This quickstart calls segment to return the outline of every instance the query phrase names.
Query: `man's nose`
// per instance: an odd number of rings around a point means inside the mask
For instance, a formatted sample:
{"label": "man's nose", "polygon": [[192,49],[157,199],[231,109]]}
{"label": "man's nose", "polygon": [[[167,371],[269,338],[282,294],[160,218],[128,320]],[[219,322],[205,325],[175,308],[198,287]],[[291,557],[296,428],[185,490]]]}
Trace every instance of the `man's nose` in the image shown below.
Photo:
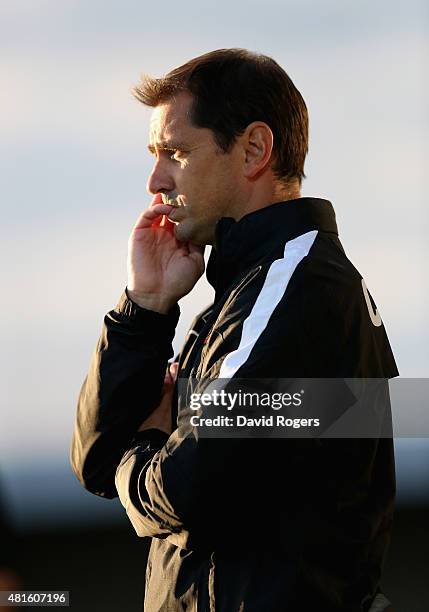
{"label": "man's nose", "polygon": [[174,183],[173,179],[160,159],[155,163],[146,185],[147,192],[154,195],[157,193],[164,192],[168,193],[174,190]]}

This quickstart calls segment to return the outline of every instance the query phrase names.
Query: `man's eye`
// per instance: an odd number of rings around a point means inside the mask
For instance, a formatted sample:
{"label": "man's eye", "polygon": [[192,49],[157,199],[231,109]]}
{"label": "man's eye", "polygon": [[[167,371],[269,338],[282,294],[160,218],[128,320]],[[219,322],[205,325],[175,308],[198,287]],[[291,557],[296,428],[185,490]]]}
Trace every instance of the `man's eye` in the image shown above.
{"label": "man's eye", "polygon": [[177,150],[170,155],[171,160],[180,161],[180,157],[182,156],[182,152]]}

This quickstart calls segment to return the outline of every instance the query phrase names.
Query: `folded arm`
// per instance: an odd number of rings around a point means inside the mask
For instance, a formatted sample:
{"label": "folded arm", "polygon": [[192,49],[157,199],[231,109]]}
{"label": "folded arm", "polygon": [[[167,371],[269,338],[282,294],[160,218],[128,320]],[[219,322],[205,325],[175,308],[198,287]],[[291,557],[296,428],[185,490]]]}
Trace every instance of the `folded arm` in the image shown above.
{"label": "folded arm", "polygon": [[125,451],[130,448],[133,438],[144,418],[148,416],[159,403],[168,359],[173,356],[172,342],[179,315],[179,308],[177,304],[166,314],[140,308],[133,303],[124,291],[116,308],[105,316],[101,334],[92,358],[90,368],[79,395],[76,420],[71,449],[71,462],[73,470],[84,487],[93,493],[110,498],[116,497],[117,493],[114,481],[116,469]]}

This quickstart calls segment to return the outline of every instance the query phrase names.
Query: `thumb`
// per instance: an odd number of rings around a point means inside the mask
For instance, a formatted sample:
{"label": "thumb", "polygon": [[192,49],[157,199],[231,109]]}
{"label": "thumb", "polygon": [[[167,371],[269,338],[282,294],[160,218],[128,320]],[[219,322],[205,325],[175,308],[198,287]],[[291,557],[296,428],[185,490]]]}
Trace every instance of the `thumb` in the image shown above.
{"label": "thumb", "polygon": [[176,381],[177,378],[178,368],[179,365],[178,362],[173,362],[170,366],[169,370],[170,374],[171,377],[173,381]]}

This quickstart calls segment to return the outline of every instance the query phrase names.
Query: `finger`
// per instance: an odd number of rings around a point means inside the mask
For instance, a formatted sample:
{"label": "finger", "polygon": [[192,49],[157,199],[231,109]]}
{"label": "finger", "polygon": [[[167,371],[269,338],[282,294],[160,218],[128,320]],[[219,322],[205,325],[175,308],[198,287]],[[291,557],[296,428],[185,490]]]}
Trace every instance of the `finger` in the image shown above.
{"label": "finger", "polygon": [[170,371],[170,368],[171,364],[168,364],[166,370],[164,380],[164,384],[171,385],[174,381],[172,378]]}
{"label": "finger", "polygon": [[[157,218],[152,225],[152,227],[162,227],[167,230],[174,237],[174,223],[168,219],[167,214],[163,214],[161,218]],[[157,193],[154,197],[149,207],[153,207],[159,204],[164,204],[165,206],[161,193]],[[173,207],[169,207],[169,212],[170,212]]]}
{"label": "finger", "polygon": [[158,219],[160,220],[163,215],[168,215],[171,211],[173,207],[163,204],[154,204],[152,207],[152,205],[148,208],[140,215],[135,224],[133,229],[146,229],[153,226],[154,222]]}
{"label": "finger", "polygon": [[169,371],[172,381],[176,381],[177,378],[178,368],[179,365],[178,362],[173,362],[170,366]]}
{"label": "finger", "polygon": [[157,226],[162,227],[168,231],[173,237],[174,235],[174,230],[175,224],[171,221],[168,219],[167,215],[162,215],[162,216],[158,222],[158,219],[154,222]]}
{"label": "finger", "polygon": [[151,207],[155,205],[163,202],[162,198],[162,194],[161,193],[157,193],[153,198],[150,204],[150,208]]}

